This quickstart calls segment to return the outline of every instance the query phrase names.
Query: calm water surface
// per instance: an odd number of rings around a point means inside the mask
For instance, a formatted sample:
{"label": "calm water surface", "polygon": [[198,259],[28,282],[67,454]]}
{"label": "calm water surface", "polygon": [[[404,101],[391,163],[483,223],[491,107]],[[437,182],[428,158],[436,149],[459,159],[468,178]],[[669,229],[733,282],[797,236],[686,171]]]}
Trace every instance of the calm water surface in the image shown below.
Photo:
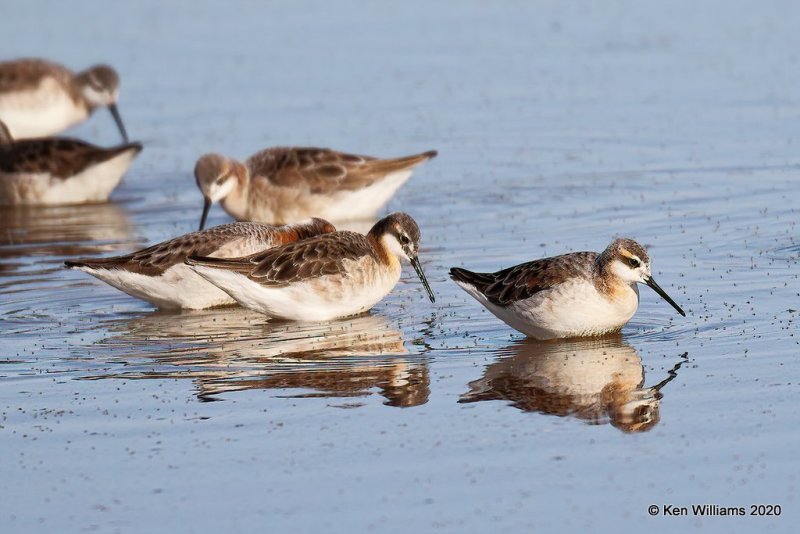
{"label": "calm water surface", "polygon": [[[147,146],[108,205],[0,211],[0,456],[0,526],[4,532],[157,531],[497,531],[611,530],[620,531],[794,531],[798,517],[800,363],[798,357],[800,166],[796,136],[800,111],[800,41],[796,39],[797,4],[678,4],[525,2],[441,4],[295,3],[49,3],[33,1],[2,6],[3,57],[48,56],[77,68],[101,60],[117,66],[123,81],[121,110],[129,132]],[[192,230],[199,221],[201,201],[190,173],[196,158],[209,149],[241,158],[273,144],[309,144],[386,156],[437,148],[441,156],[420,169],[386,209],[411,212],[423,230],[421,258],[438,300],[432,307],[410,268],[395,291],[366,316],[322,324],[271,323],[256,313],[235,309],[164,314],[89,277],[60,268],[64,258],[122,253]],[[649,247],[658,281],[688,312],[684,319],[645,287],[639,312],[620,336],[595,340],[541,343],[528,340],[501,323],[446,278],[450,265],[493,270],[537,257],[578,250],[601,250],[615,235],[631,236]],[[650,517],[649,504],[782,505],[781,517]],[[70,133],[104,145],[118,141],[111,119],[102,112]],[[216,206],[210,224],[230,220]]]}

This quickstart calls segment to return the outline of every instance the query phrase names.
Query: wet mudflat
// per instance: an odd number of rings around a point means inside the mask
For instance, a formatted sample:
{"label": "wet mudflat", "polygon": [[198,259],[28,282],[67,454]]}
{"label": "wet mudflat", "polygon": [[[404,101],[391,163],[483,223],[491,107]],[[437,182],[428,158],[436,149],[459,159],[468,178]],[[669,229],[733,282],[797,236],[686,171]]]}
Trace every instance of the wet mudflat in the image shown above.
{"label": "wet mudflat", "polygon": [[[624,2],[592,6],[519,2],[496,10],[482,4],[375,6],[351,2],[333,12],[323,3],[198,5],[192,10],[156,3],[124,7],[91,2],[75,6],[15,5],[0,24],[16,48],[6,54],[48,56],[77,67],[100,60],[115,64],[123,79],[122,112],[131,135],[147,147],[108,205],[0,211],[0,453],[3,459],[0,523],[3,531],[198,531],[266,528],[270,531],[449,531],[597,529],[622,531],[792,529],[798,517],[798,425],[799,195],[796,132],[800,90],[800,43],[794,38],[797,7],[790,3],[729,9],[725,3],[657,8]],[[202,202],[190,175],[195,159],[209,149],[239,157],[273,144],[307,144],[387,156],[438,148],[440,157],[421,168],[386,208],[412,213],[423,231],[421,259],[438,300],[431,306],[410,267],[395,291],[368,315],[324,324],[280,323],[238,308],[186,313],[162,313],[62,264],[69,257],[123,253],[196,228]],[[538,257],[579,250],[600,250],[619,234],[648,245],[658,282],[688,311],[685,319],[643,286],[639,312],[618,337],[560,342],[533,342],[505,326],[446,278],[450,265],[490,271]],[[780,504],[780,517],[663,517],[664,506]],[[70,133],[101,144],[116,142],[114,124],[101,114]],[[46,12],[42,36],[23,30]],[[209,224],[229,221],[217,206]],[[88,24],[88,31],[75,36],[69,24]]]}

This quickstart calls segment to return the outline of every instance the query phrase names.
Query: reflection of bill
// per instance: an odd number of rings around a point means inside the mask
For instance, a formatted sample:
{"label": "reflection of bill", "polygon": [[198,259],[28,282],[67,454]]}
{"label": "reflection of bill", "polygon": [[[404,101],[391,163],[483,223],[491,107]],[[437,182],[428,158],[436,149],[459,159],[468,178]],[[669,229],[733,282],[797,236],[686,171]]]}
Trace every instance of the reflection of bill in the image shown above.
{"label": "reflection of bill", "polygon": [[[429,394],[429,375],[426,363],[408,355],[401,333],[381,316],[368,315],[326,323],[286,323],[267,321],[263,315],[241,308],[224,309],[177,314],[158,312],[110,326],[117,334],[94,345],[93,354],[100,357],[106,348],[108,361],[125,361],[129,368],[120,373],[90,377],[95,378],[158,379],[191,378],[196,381],[198,398],[214,401],[214,396],[222,393],[250,389],[311,390],[286,392],[281,394],[296,397],[364,397],[376,387],[390,406],[417,406],[427,402]],[[131,360],[148,360],[147,371],[142,373],[140,365],[130,365]]]}
{"label": "reflection of bill", "polygon": [[660,419],[661,388],[675,377],[675,372],[682,362],[678,363],[665,380],[653,387],[644,388],[644,371],[641,358],[632,346],[624,342],[619,335],[602,339],[539,342],[527,339],[508,347],[497,361],[487,367],[482,378],[469,384],[470,391],[464,394],[458,401],[464,403],[492,400],[503,400],[524,411],[534,411],[551,415],[575,417],[589,424],[610,424],[625,432],[643,432],[651,429]]}

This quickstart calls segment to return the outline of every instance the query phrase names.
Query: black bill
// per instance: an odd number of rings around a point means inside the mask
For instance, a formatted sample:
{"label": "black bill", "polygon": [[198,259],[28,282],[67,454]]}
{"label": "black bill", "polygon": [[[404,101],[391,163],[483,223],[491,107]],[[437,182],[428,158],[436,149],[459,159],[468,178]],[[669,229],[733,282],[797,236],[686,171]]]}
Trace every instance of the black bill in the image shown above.
{"label": "black bill", "polygon": [[433,303],[435,302],[435,298],[422,269],[418,259],[416,256],[410,257],[410,262],[427,292],[431,302]]}
{"label": "black bill", "polygon": [[108,106],[108,108],[121,134],[124,143],[128,143],[129,140],[116,104],[113,103]]}
{"label": "black bill", "polygon": [[205,225],[206,221],[212,202],[210,198],[204,196],[204,205],[202,214],[200,224],[198,231],[203,230]]}
{"label": "black bill", "polygon": [[678,311],[678,313],[685,317],[686,315],[679,305],[658,285],[651,276],[645,283]]}

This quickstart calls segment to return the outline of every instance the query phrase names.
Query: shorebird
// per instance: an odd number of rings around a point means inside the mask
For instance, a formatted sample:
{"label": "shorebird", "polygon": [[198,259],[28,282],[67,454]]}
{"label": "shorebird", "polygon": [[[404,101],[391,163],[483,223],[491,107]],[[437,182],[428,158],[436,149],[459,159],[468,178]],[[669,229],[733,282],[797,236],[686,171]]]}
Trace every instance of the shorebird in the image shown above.
{"label": "shorebird", "polygon": [[620,238],[613,241],[602,253],[578,252],[528,262],[493,273],[477,273],[455,267],[450,269],[450,277],[460,286],[502,321],[532,338],[545,339],[596,336],[618,331],[627,323],[637,310],[639,301],[637,283],[644,283],[650,287],[685,317],[684,312],[661,288],[652,277],[649,257],[643,247],[631,239]]}
{"label": "shorebird", "polygon": [[76,139],[56,137],[14,140],[5,124],[0,121],[0,205],[56,205],[106,201],[113,190],[119,183],[134,157],[143,149],[141,143],[128,143],[108,148],[101,148]]}
{"label": "shorebird", "polygon": [[134,297],[147,301],[163,309],[200,309],[236,303],[226,293],[193,272],[184,262],[192,254],[214,257],[238,257],[326,233],[335,231],[334,226],[322,219],[313,219],[305,224],[276,226],[254,223],[232,223],[184,235],[127,255],[101,259],[83,259],[66,261],[65,266],[83,271]]}
{"label": "shorebird", "polygon": [[415,221],[406,213],[393,213],[377,222],[367,235],[345,231],[340,231],[297,242],[243,258],[221,259],[192,256],[186,261],[197,273],[226,292],[243,306],[260,312],[272,318],[301,321],[322,321],[359,314],[367,311],[389,293],[399,280],[401,272],[401,259],[408,260],[414,268],[433,303],[435,299],[417,258],[419,246],[420,231]]}
{"label": "shorebird", "polygon": [[4,121],[16,139],[49,136],[64,130],[75,124],[83,121],[99,107],[107,107],[116,123],[125,144],[129,141],[116,104],[119,91],[119,76],[113,68],[107,65],[96,65],[78,73],[74,73],[62,65],[39,59],[19,59],[0,63],[0,120]]}
{"label": "shorebird", "polygon": [[336,222],[372,217],[410,177],[414,167],[436,156],[436,151],[392,159],[378,159],[367,156],[352,155],[321,148],[297,148],[279,147],[262,150],[243,163],[219,154],[205,154],[197,161],[194,172],[197,184],[204,197],[204,206],[199,229],[203,228],[211,205],[219,201],[227,213],[239,221],[245,220],[269,223],[290,223],[316,215]]}

